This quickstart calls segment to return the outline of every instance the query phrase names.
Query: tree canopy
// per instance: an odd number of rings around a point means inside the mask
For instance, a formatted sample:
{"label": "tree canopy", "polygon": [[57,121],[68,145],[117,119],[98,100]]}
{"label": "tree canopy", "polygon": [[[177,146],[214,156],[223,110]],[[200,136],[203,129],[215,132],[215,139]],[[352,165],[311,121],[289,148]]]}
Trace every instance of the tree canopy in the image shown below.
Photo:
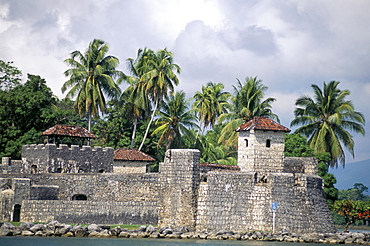
{"label": "tree canopy", "polygon": [[[84,54],[79,51],[75,51],[71,53],[71,57],[66,59],[64,62],[73,67],[64,72],[65,76],[69,77],[69,80],[64,83],[61,89],[63,93],[70,88],[66,96],[68,98],[73,98],[77,96],[74,107],[81,116],[88,115],[88,130],[91,130],[91,116],[98,117],[100,112],[105,113],[106,103],[105,96],[112,98],[117,98],[120,94],[120,89],[118,85],[124,78],[124,74],[116,69],[119,63],[118,58],[107,54],[109,47],[104,41],[95,38],[89,45]],[[117,78],[117,82],[113,80]]]}
{"label": "tree canopy", "polygon": [[57,123],[68,123],[70,119],[75,119],[69,110],[57,109],[56,105],[61,105],[61,102],[53,94],[50,88],[46,86],[46,81],[39,76],[29,74],[26,84],[19,84],[12,88],[6,91],[0,91],[0,137],[0,156],[9,156],[16,159],[20,159],[21,153],[22,145],[36,143],[40,143],[40,133],[50,127]]}
{"label": "tree canopy", "polygon": [[0,60],[0,89],[4,89],[6,90],[20,84],[22,73],[17,67],[13,66],[13,62],[6,62],[2,60]]}
{"label": "tree canopy", "polygon": [[352,102],[346,99],[350,94],[350,90],[340,90],[338,86],[340,82],[331,80],[328,84],[324,82],[323,91],[318,85],[311,85],[314,92],[314,98],[307,96],[303,96],[297,99],[295,105],[297,106],[294,112],[295,116],[291,123],[292,126],[302,125],[295,132],[300,133],[308,138],[309,145],[317,153],[330,153],[332,157],[331,166],[338,166],[338,162],[345,165],[345,154],[342,146],[345,146],[354,157],[354,141],[352,135],[348,132],[350,131],[364,135],[365,131],[364,127],[365,119],[361,113],[356,111]]}
{"label": "tree canopy", "polygon": [[272,112],[272,103],[277,99],[269,97],[264,100],[265,92],[268,88],[268,87],[262,84],[262,80],[257,79],[257,77],[246,77],[244,83],[237,79],[237,86],[234,86],[234,95],[231,100],[232,104],[230,112],[224,113],[219,116],[218,121],[220,123],[225,123],[219,139],[219,141],[228,146],[235,145],[237,144],[237,136],[235,129],[244,123],[250,120],[255,116],[266,116],[279,122],[278,116]]}

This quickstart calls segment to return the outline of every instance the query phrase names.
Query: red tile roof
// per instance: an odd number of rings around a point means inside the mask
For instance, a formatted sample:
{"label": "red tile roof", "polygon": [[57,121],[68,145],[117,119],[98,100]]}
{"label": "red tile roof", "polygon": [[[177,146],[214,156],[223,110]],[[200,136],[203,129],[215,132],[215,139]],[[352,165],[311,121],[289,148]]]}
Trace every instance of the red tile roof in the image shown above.
{"label": "red tile roof", "polygon": [[96,136],[83,127],[82,126],[70,125],[60,124],[58,124],[44,131],[41,135],[48,136],[61,136],[70,137],[89,138],[97,138]]}
{"label": "red tile roof", "polygon": [[114,151],[114,160],[133,161],[147,161],[151,162],[155,161],[155,159],[147,154],[143,152],[136,149],[128,148],[120,148]]}
{"label": "red tile roof", "polygon": [[281,125],[266,117],[258,116],[260,117],[255,117],[251,120],[245,123],[237,128],[236,131],[248,131],[252,129],[258,130],[262,130],[279,131],[290,132],[290,129],[287,128]]}

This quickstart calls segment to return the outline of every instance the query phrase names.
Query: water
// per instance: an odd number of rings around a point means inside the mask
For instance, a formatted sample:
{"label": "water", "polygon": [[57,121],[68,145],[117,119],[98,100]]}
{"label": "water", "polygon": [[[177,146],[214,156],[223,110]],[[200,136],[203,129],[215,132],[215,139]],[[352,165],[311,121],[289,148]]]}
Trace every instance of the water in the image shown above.
{"label": "water", "polygon": [[[146,239],[136,238],[132,239],[128,238],[74,238],[48,237],[23,237],[19,236],[13,237],[0,237],[0,246],[18,246],[22,245],[29,246],[78,246],[82,245],[97,246],[105,245],[104,246],[128,245],[133,246],[144,246],[148,245],[153,246],[189,246],[193,245],[208,246],[245,245],[246,246],[313,246],[318,246],[318,244],[305,243],[298,243],[272,242],[254,241],[233,241],[227,240],[223,241],[219,240],[212,240],[170,239]],[[319,244],[321,246],[329,246],[329,244]]]}

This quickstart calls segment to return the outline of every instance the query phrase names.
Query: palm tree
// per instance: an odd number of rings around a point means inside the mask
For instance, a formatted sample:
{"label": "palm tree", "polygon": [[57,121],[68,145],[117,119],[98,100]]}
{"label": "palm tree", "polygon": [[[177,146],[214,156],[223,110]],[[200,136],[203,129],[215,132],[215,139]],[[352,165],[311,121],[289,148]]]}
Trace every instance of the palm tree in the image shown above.
{"label": "palm tree", "polygon": [[166,142],[166,150],[173,146],[176,148],[180,148],[182,146],[182,142],[181,138],[182,134],[191,134],[189,128],[196,128],[196,117],[193,110],[189,110],[188,101],[185,100],[185,93],[182,91],[176,92],[174,96],[170,95],[168,99],[163,102],[162,108],[159,112],[159,118],[154,122],[157,127],[153,132],[153,134],[160,134],[160,137],[158,143],[159,146]]}
{"label": "palm tree", "polygon": [[225,125],[220,135],[219,142],[224,142],[228,146],[235,145],[237,141],[236,140],[237,135],[234,130],[242,124],[250,120],[255,116],[265,116],[275,120],[279,122],[279,118],[276,114],[272,113],[272,108],[271,103],[277,100],[270,97],[263,100],[264,93],[269,87],[262,85],[262,80],[258,80],[257,77],[246,77],[244,83],[237,79],[239,85],[234,86],[234,96],[232,99],[232,109],[230,113],[224,113],[218,118],[218,122],[221,123],[225,122]]}
{"label": "palm tree", "polygon": [[203,127],[202,132],[204,132],[205,128],[210,126],[214,127],[217,119],[221,114],[226,113],[229,106],[228,100],[232,95],[228,92],[223,92],[224,85],[220,83],[215,83],[209,82],[206,86],[202,86],[202,92],[196,92],[193,98],[196,101],[192,104],[194,109],[195,107],[199,120]]}
{"label": "palm tree", "polygon": [[139,50],[138,57],[135,61],[133,59],[129,59],[129,61],[139,79],[135,84],[135,87],[132,94],[133,96],[141,98],[142,102],[142,105],[147,105],[151,102],[153,110],[142,141],[139,148],[141,151],[156,113],[159,105],[162,101],[164,97],[166,97],[168,93],[173,93],[174,89],[174,86],[180,84],[177,76],[181,71],[180,67],[176,64],[173,63],[173,54],[166,49],[157,51],[156,53],[148,49],[143,50]]}
{"label": "palm tree", "polygon": [[133,97],[131,96],[133,92],[135,86],[131,85],[123,92],[120,98],[120,103],[123,108],[124,112],[130,122],[132,119],[132,123],[133,129],[131,139],[130,148],[134,147],[135,140],[138,121],[145,114],[145,110],[141,106],[141,102],[138,97]]}
{"label": "palm tree", "polygon": [[[100,112],[104,113],[106,109],[106,104],[105,95],[110,98],[114,98],[120,95],[120,89],[118,86],[124,77],[124,74],[116,69],[119,63],[118,58],[108,55],[107,54],[109,47],[104,41],[95,38],[89,45],[87,49],[83,54],[79,51],[75,51],[71,53],[71,57],[66,59],[65,61],[71,68],[64,72],[65,76],[69,77],[69,80],[64,83],[62,87],[63,94],[68,89],[70,89],[65,98],[73,98],[77,96],[74,106],[75,110],[82,116],[87,114],[88,118],[88,130],[91,131],[91,116],[98,117]],[[114,79],[118,79],[115,83]]]}
{"label": "palm tree", "polygon": [[307,137],[309,145],[317,153],[327,152],[331,154],[332,160],[330,164],[332,167],[337,166],[339,161],[344,167],[345,161],[345,155],[342,147],[342,143],[350,152],[354,157],[354,142],[351,134],[347,130],[364,135],[365,131],[363,126],[365,123],[365,117],[359,112],[355,111],[354,106],[351,101],[345,98],[351,94],[348,90],[341,90],[337,88],[340,82],[336,81],[332,81],[327,84],[324,81],[324,87],[322,91],[317,85],[311,85],[315,95],[314,99],[308,96],[303,96],[297,99],[295,104],[297,107],[294,112],[296,118],[291,122],[291,126],[303,125],[295,131]]}

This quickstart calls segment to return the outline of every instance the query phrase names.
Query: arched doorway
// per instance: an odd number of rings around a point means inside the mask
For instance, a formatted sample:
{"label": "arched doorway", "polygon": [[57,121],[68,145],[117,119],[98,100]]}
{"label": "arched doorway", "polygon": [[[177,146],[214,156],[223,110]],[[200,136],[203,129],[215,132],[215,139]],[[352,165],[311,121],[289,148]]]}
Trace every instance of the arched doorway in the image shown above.
{"label": "arched doorway", "polygon": [[14,206],[13,217],[13,222],[18,222],[20,221],[21,205],[17,204]]}

